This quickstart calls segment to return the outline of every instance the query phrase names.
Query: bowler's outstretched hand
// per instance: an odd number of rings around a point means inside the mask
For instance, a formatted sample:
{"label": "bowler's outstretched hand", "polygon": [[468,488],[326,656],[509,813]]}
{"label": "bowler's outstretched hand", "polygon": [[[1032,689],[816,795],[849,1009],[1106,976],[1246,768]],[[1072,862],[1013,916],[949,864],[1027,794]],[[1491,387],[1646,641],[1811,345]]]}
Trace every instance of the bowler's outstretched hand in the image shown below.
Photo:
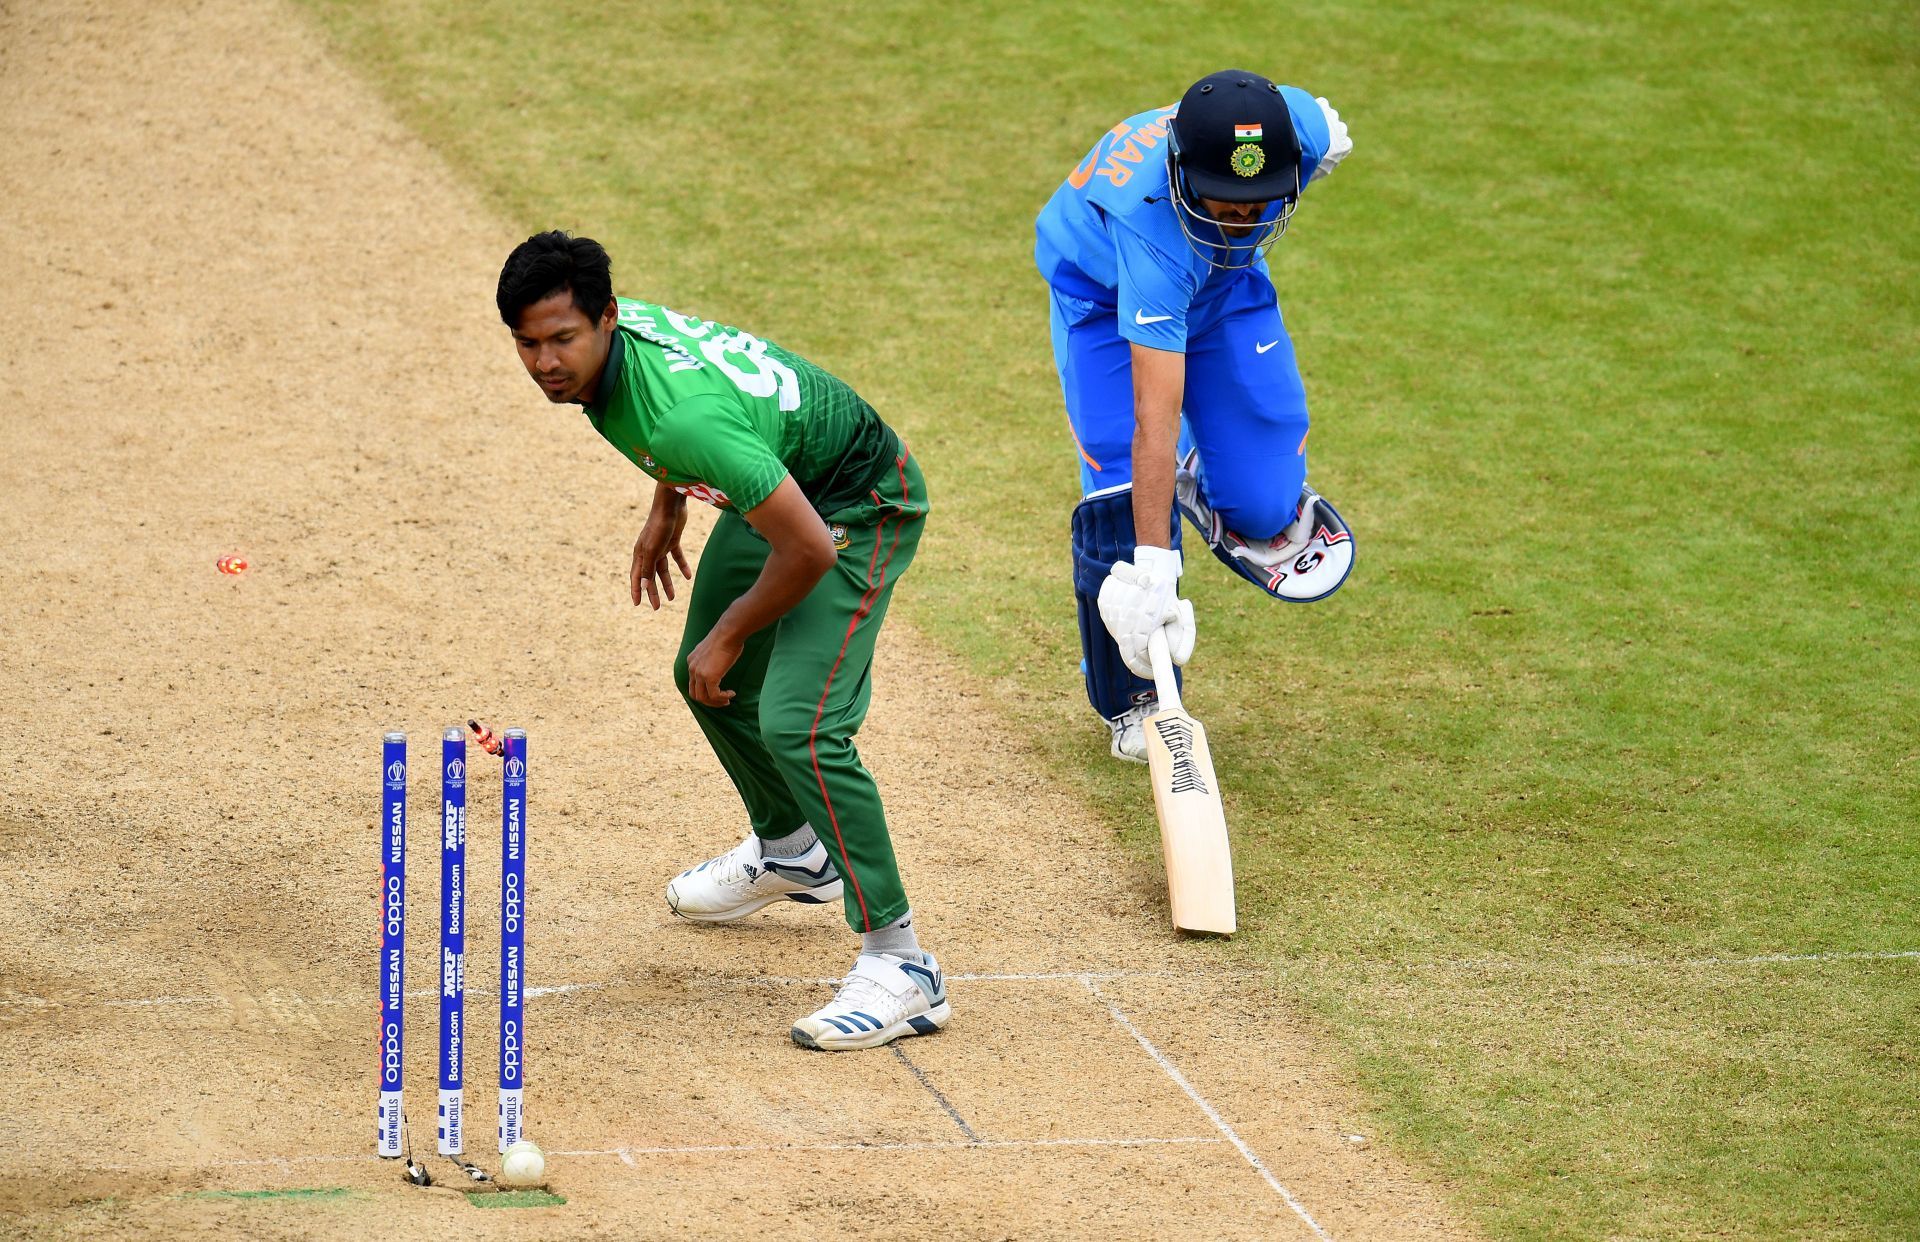
{"label": "bowler's outstretched hand", "polygon": [[676,597],[668,559],[678,566],[684,578],[690,581],[692,573],[681,546],[681,538],[686,520],[686,499],[663,486],[657,490],[654,505],[634,547],[630,575],[630,591],[632,602],[636,607],[641,603],[643,591],[651,608],[658,611],[662,592],[669,602]]}

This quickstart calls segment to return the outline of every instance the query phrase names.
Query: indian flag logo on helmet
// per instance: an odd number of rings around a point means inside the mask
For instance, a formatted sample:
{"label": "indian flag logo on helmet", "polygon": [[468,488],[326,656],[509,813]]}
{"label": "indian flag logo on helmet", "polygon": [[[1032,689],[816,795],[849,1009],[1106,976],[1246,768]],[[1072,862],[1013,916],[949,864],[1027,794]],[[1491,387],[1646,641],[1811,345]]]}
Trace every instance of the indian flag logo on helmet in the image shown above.
{"label": "indian flag logo on helmet", "polygon": [[1234,128],[1234,137],[1236,142],[1259,142],[1263,140],[1263,126],[1259,124],[1236,124]]}

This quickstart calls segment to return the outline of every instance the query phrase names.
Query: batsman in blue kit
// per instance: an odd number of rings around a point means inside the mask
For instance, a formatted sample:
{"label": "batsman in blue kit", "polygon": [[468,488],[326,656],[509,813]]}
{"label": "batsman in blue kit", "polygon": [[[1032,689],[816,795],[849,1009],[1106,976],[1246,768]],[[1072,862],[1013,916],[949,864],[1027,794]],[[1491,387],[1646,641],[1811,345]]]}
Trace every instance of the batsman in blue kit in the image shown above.
{"label": "batsman in blue kit", "polygon": [[1111,729],[1114,756],[1145,762],[1144,720],[1157,708],[1147,651],[1150,635],[1164,627],[1175,664],[1184,664],[1194,648],[1195,624],[1191,603],[1180,598],[1182,512],[1217,559],[1276,600],[1307,602],[1327,597],[1345,580],[1353,561],[1352,534],[1328,502],[1305,484],[1308,404],[1264,256],[1287,227],[1306,186],[1329,173],[1352,148],[1345,125],[1326,101],[1243,70],[1226,70],[1195,82],[1178,104],[1134,114],[1102,135],[1037,217],[1035,258],[1050,289],[1052,344],[1081,468],[1083,498],[1071,519],[1074,581],[1089,698]]}

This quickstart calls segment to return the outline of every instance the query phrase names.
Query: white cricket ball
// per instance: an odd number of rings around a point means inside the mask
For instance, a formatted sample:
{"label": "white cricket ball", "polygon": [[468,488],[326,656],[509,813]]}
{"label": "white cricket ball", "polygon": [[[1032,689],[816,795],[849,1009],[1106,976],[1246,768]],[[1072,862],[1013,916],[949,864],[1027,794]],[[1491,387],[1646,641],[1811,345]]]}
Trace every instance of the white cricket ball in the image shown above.
{"label": "white cricket ball", "polygon": [[510,1186],[523,1187],[537,1186],[541,1183],[545,1169],[544,1155],[532,1140],[523,1138],[511,1144],[503,1154],[501,1161],[501,1181]]}

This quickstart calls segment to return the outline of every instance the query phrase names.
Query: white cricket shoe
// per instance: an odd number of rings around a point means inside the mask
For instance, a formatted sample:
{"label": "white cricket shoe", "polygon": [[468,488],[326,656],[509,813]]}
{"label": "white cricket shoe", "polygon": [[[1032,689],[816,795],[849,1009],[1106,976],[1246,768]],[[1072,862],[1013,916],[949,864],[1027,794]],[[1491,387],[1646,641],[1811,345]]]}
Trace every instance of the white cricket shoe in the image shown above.
{"label": "white cricket shoe", "polygon": [[921,952],[917,960],[892,954],[862,952],[831,1003],[794,1023],[790,1034],[795,1043],[809,1049],[836,1051],[881,1047],[903,1037],[932,1034],[948,1024],[951,1014],[940,967],[932,954]]}
{"label": "white cricket shoe", "polygon": [[840,900],[843,884],[822,843],[816,841],[805,854],[790,858],[764,858],[759,837],[750,833],[742,844],[675,877],[666,887],[666,901],[677,916],[697,921],[726,922],[746,916],[781,898],[810,905]]}
{"label": "white cricket shoe", "polygon": [[1111,751],[1114,758],[1143,764],[1147,762],[1144,728],[1144,722],[1158,711],[1157,697],[1149,697],[1118,717],[1106,720],[1112,732]]}

